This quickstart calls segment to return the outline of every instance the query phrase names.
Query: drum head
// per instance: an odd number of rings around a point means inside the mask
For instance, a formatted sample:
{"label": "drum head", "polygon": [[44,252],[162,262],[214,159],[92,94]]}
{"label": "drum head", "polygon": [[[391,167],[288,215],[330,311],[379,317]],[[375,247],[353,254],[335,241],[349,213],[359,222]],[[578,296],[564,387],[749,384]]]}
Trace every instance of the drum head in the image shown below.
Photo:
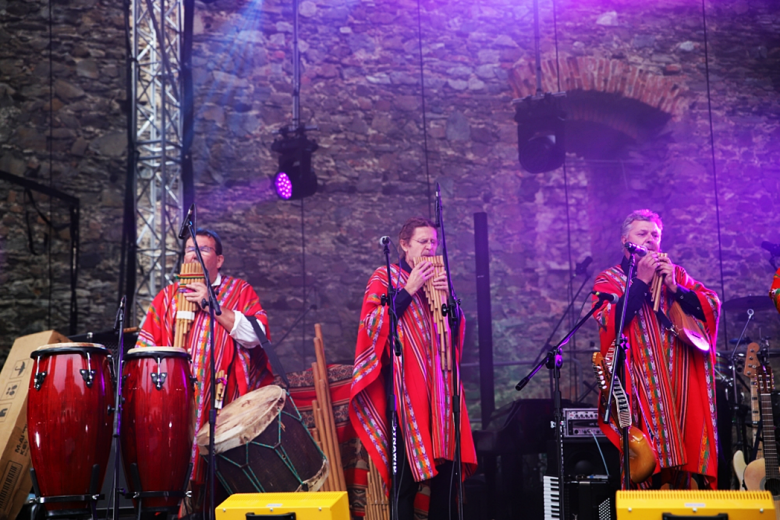
{"label": "drum head", "polygon": [[108,355],[109,351],[103,345],[92,343],[58,343],[41,346],[31,353],[31,358],[39,358],[53,355],[68,354],[99,354]]}
{"label": "drum head", "polygon": [[[215,453],[219,454],[250,442],[267,428],[269,424],[275,420],[286,402],[286,391],[278,386],[270,385],[248,393],[240,397],[226,406],[220,413],[218,417],[215,432]],[[199,431],[196,438],[201,455],[207,455],[209,442],[209,426],[207,422]]]}
{"label": "drum head", "polygon": [[127,351],[125,359],[132,359],[154,357],[163,357],[161,358],[175,357],[190,358],[190,357],[186,350],[176,347],[141,347],[139,348],[133,348]]}

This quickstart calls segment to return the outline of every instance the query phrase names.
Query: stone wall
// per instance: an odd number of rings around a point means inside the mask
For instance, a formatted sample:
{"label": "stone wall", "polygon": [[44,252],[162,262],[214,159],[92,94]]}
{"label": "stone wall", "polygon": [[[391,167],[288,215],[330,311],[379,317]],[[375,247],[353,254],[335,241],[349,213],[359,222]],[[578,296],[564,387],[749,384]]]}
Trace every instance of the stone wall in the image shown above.
{"label": "stone wall", "polygon": [[[362,294],[371,271],[383,262],[378,236],[395,234],[408,215],[430,215],[432,186],[440,182],[453,280],[468,318],[464,373],[473,419],[479,417],[473,214],[485,210],[489,219],[495,362],[527,364],[496,367],[497,405],[517,397],[513,384],[523,376],[568,303],[573,264],[591,255],[596,272],[619,260],[619,224],[631,209],[650,206],[665,219],[664,248],[693,275],[728,299],[765,292],[773,274],[760,241],[780,242],[775,212],[780,192],[777,149],[780,76],[780,8],[772,2],[733,0],[706,3],[707,53],[700,1],[668,0],[657,2],[574,0],[556,2],[557,40],[551,0],[540,0],[544,90],[568,90],[567,167],[539,175],[522,171],[517,162],[517,133],[512,99],[534,91],[532,1],[468,1],[310,0],[301,1],[302,120],[319,128],[309,134],[321,145],[312,160],[321,185],[316,195],[301,202],[280,202],[270,190],[277,158],[270,150],[276,130],[292,122],[291,2],[219,0],[196,3],[194,66],[196,101],[194,158],[199,224],[215,227],[224,237],[227,271],[251,281],[268,311],[274,339],[279,340],[306,306],[317,305],[279,347],[288,370],[304,368],[313,361],[312,323],[322,322],[330,361],[352,361]],[[83,209],[80,320],[84,324],[106,323],[116,297],[119,229],[106,223],[119,220],[123,177],[122,101],[122,31],[112,4],[92,1],[89,8],[55,5],[59,43],[55,48],[55,79],[71,86],[58,89],[57,126],[73,131],[57,139],[53,185],[94,202]],[[44,2],[6,2],[4,9],[29,25],[4,23],[2,59],[0,83],[20,93],[32,84],[34,94],[4,94],[4,122],[0,127],[1,164],[16,164],[14,173],[48,183],[45,107],[48,95]],[[588,356],[596,333],[592,322],[571,342],[564,373],[565,397],[582,396],[582,379],[591,380]],[[777,314],[762,310],[749,335],[772,335],[774,349],[780,339]],[[731,313],[723,323],[719,349],[740,330],[740,316]],[[547,395],[548,379],[541,373],[522,396]],[[78,29],[100,16],[97,32]],[[21,33],[39,43],[24,45],[12,36]],[[566,319],[553,340],[561,338],[570,321]],[[574,277],[571,293],[584,278]]]}
{"label": "stone wall", "polygon": [[[0,171],[22,177],[80,199],[80,268],[77,299],[79,331],[111,329],[118,299],[121,226],[126,167],[125,62],[124,21],[120,3],[94,0],[66,2],[0,1]],[[18,184],[0,178],[0,279],[5,296],[0,304],[0,360],[4,357],[17,336],[52,328],[68,334],[70,301],[69,258],[69,206],[32,190],[32,199],[41,211],[41,217]]]}

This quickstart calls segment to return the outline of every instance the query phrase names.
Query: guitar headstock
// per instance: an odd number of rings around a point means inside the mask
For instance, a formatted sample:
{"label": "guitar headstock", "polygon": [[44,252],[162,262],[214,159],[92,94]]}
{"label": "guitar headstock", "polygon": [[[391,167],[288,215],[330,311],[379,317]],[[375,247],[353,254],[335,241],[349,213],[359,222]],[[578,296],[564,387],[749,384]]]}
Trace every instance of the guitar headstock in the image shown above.
{"label": "guitar headstock", "polygon": [[758,343],[753,342],[753,343],[748,344],[745,359],[743,373],[746,377],[753,378],[756,374],[761,365],[758,358],[758,354],[760,347]]}
{"label": "guitar headstock", "polygon": [[594,352],[592,358],[592,363],[595,374],[599,385],[602,391],[606,391],[608,390],[606,373],[609,371],[604,369],[606,364],[602,354],[599,352]]}
{"label": "guitar headstock", "polygon": [[757,375],[757,380],[759,392],[763,394],[767,394],[771,393],[774,387],[773,374],[770,366],[764,366],[762,371]]}

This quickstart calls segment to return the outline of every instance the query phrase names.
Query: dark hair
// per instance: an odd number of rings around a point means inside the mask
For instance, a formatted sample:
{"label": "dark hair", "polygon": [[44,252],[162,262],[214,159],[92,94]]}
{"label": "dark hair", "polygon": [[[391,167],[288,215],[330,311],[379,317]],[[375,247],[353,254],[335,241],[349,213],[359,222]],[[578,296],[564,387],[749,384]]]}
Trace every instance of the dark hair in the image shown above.
{"label": "dark hair", "polygon": [[222,243],[220,238],[218,234],[214,231],[210,229],[204,228],[198,228],[196,231],[196,236],[204,236],[209,237],[213,239],[215,243],[215,252],[218,256],[223,254]]}
{"label": "dark hair", "polygon": [[423,217],[419,216],[417,217],[413,217],[407,220],[403,225],[398,235],[399,243],[398,245],[400,258],[405,260],[405,251],[400,247],[403,242],[409,243],[417,228],[426,227],[435,228],[435,225],[431,221]]}

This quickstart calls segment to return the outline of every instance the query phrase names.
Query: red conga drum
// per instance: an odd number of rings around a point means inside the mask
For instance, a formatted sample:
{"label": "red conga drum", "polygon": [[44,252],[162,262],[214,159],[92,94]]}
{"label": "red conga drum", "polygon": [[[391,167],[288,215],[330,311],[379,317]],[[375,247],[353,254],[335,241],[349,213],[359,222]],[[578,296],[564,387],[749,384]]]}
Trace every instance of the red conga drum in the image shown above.
{"label": "red conga drum", "polygon": [[[145,511],[176,508],[181,498],[177,492],[183,492],[189,477],[188,469],[191,458],[194,434],[194,386],[190,371],[190,356],[184,349],[173,347],[132,348],[124,358],[122,395],[125,400],[122,409],[121,426],[122,452],[127,483],[131,492],[141,493],[142,506]],[[144,493],[172,492],[174,496],[148,496]],[[136,483],[140,483],[140,489],[136,489]]]}
{"label": "red conga drum", "polygon": [[[94,504],[84,496],[100,493],[110,453],[112,437],[114,394],[108,350],[101,345],[88,343],[60,343],[37,348],[31,355],[34,363],[29,387],[27,417],[31,457],[40,493],[48,510],[79,510],[91,508]],[[62,499],[46,500],[56,497],[74,497],[73,502]]]}

